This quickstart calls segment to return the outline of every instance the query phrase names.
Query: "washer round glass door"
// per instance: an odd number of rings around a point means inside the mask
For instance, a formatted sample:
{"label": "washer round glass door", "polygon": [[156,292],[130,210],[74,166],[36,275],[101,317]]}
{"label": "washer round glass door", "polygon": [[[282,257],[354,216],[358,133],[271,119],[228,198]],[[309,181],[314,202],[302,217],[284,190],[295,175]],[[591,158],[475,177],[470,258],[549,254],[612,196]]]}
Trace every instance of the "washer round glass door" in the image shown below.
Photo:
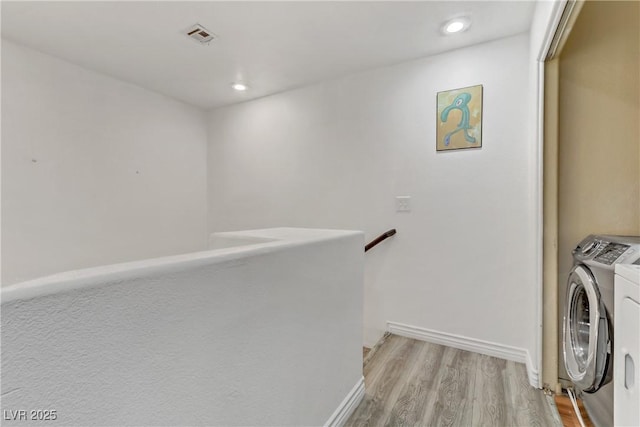
{"label": "washer round glass door", "polygon": [[595,392],[603,385],[607,377],[607,369],[609,357],[608,348],[610,337],[607,313],[598,288],[592,275],[585,266],[579,265],[574,267],[570,274],[567,287],[567,294],[563,326],[563,347],[565,367],[570,378],[576,387],[586,392]]}

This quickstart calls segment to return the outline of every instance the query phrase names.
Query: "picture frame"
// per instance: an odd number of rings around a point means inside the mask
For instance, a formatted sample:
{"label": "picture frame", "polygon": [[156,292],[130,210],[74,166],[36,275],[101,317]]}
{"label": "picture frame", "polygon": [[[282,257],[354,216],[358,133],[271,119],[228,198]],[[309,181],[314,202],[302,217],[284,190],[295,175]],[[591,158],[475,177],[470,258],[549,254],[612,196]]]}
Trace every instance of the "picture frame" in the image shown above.
{"label": "picture frame", "polygon": [[471,148],[482,148],[483,85],[467,86],[466,87],[438,92],[436,98],[436,151],[442,151],[457,150]]}

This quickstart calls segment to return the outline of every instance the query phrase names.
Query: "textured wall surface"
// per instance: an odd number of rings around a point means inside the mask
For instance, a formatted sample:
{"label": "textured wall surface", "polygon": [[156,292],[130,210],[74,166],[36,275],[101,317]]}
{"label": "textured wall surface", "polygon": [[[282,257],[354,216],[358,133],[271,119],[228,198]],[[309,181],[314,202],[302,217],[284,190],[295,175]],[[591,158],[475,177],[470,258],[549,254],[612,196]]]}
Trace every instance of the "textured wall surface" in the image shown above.
{"label": "textured wall surface", "polygon": [[[362,375],[362,326],[363,236],[360,232],[280,229],[245,232],[234,237],[265,242],[204,252],[65,273],[2,289],[2,410],[56,410],[57,420],[45,425],[90,426],[103,425],[318,425],[325,423]],[[44,425],[44,422],[4,421],[3,425]],[[233,234],[221,237],[232,241]]]}
{"label": "textured wall surface", "polygon": [[196,108],[2,39],[2,285],[7,285],[63,271],[202,250],[206,248],[206,161],[207,139],[204,113]]}
{"label": "textured wall surface", "polygon": [[[365,255],[365,344],[374,344],[391,321],[524,349],[535,355],[537,264],[537,142],[530,136],[529,37],[525,34],[388,67],[381,68],[213,111],[209,119],[209,222],[210,232],[286,225],[308,227],[362,229],[369,240],[392,227],[399,233]],[[484,89],[483,148],[436,153],[436,92],[482,83]],[[412,212],[395,212],[395,196],[411,196]]]}

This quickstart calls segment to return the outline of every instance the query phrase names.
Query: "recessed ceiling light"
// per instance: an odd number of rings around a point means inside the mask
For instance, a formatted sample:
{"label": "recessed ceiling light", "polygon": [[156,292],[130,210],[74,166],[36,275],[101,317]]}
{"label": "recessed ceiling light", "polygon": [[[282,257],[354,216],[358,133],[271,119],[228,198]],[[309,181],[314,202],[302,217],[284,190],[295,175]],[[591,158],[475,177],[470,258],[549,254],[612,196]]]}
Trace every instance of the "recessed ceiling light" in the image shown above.
{"label": "recessed ceiling light", "polygon": [[232,88],[237,91],[245,91],[249,88],[248,87],[246,84],[237,82],[239,83],[234,83],[232,84]]}
{"label": "recessed ceiling light", "polygon": [[471,22],[469,18],[464,17],[462,18],[456,18],[449,21],[444,24],[442,28],[444,34],[452,34],[461,32],[467,30],[469,27]]}

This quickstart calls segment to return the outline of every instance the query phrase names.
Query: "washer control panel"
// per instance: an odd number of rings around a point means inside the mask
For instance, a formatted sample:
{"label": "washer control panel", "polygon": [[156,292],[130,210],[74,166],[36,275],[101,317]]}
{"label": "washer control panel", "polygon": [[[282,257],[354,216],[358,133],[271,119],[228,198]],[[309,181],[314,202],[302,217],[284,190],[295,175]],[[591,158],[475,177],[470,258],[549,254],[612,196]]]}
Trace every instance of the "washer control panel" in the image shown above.
{"label": "washer control panel", "polygon": [[630,245],[621,244],[617,243],[610,243],[606,244],[594,259],[596,261],[608,265],[612,265],[626,250],[630,248]]}
{"label": "washer control panel", "polygon": [[640,236],[589,235],[588,234],[576,247],[572,252],[575,263],[593,263],[602,268],[613,269],[614,265],[619,263],[640,265]]}
{"label": "washer control panel", "polygon": [[576,251],[577,251],[579,247],[582,254],[582,255],[587,256],[592,254],[593,253],[601,246],[602,242],[596,239],[594,239],[594,240],[584,243],[584,247],[579,245],[576,249]]}

